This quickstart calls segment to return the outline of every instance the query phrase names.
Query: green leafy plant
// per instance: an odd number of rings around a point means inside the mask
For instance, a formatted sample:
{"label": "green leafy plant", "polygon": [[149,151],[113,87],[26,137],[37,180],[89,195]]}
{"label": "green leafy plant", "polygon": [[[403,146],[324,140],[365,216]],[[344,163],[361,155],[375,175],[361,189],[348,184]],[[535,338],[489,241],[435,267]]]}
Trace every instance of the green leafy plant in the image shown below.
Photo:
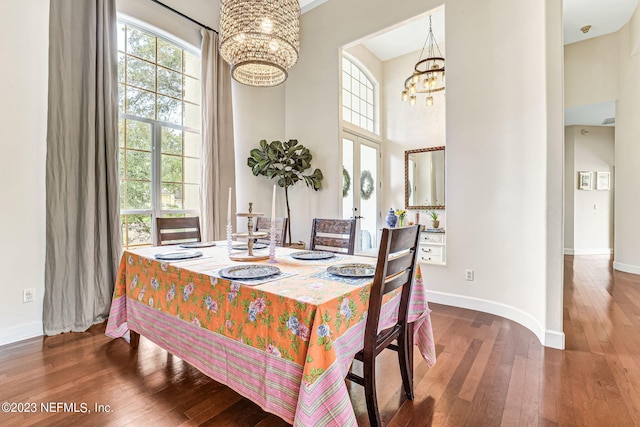
{"label": "green leafy plant", "polygon": [[288,188],[302,180],[309,187],[316,191],[322,188],[323,173],[317,168],[309,176],[303,173],[311,167],[312,156],[309,150],[294,139],[285,142],[275,141],[269,143],[265,140],[260,141],[260,148],[255,148],[250,151],[250,156],[247,160],[247,164],[251,169],[254,176],[263,175],[270,179],[277,179],[278,187],[284,187],[288,222],[288,241],[291,245],[291,216],[288,193]]}
{"label": "green leafy plant", "polygon": [[428,212],[429,217],[434,221],[438,221],[438,213],[436,211],[432,210]]}

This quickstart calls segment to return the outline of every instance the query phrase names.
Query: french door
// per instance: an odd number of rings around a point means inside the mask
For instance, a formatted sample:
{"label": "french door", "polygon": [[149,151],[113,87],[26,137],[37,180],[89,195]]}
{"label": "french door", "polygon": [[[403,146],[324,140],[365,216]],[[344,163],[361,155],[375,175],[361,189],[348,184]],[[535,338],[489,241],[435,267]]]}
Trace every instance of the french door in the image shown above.
{"label": "french door", "polygon": [[380,147],[376,142],[347,131],[343,131],[341,140],[342,160],[343,167],[342,172],[343,189],[342,194],[342,217],[346,219],[351,218],[357,218],[355,253],[365,255],[377,255],[379,234],[378,221],[381,216],[379,207],[380,195]]}

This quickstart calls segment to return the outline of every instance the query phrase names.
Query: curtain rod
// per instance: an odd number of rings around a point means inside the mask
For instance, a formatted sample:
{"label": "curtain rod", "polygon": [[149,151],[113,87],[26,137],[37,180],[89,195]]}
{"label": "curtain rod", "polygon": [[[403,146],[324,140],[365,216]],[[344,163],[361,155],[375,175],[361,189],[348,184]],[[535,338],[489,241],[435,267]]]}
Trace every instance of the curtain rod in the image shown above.
{"label": "curtain rod", "polygon": [[158,0],[150,0],[153,2],[190,21],[200,26],[201,27],[214,32],[219,35],[218,31],[192,18],[173,8],[163,3]]}

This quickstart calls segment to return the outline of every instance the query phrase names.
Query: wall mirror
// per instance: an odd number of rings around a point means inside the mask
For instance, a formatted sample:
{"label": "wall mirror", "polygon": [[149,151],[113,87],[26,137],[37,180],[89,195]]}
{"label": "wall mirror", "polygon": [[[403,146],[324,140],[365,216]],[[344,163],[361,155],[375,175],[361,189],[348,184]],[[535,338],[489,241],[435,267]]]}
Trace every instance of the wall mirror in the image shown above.
{"label": "wall mirror", "polygon": [[445,146],[411,150],[405,151],[405,205],[406,209],[445,209]]}

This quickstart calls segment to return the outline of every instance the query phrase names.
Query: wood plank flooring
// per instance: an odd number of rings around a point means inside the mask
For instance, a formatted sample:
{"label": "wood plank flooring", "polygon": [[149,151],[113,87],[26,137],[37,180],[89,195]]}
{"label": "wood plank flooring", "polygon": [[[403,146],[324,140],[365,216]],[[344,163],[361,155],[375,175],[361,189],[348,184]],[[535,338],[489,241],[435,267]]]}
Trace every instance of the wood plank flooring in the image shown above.
{"label": "wood plank flooring", "polygon": [[[511,321],[479,312],[432,304],[438,361],[430,370],[416,352],[415,383],[415,401],[408,401],[403,397],[395,352],[386,352],[379,358],[378,393],[383,421],[389,426],[640,426],[640,276],[612,271],[609,258],[595,256],[565,257],[564,327],[566,336],[566,351],[543,348],[535,336],[523,327]],[[124,426],[241,426],[274,427],[288,425],[226,387],[208,378],[189,365],[142,338],[138,351],[132,351],[124,340],[111,340],[104,335],[104,325],[97,325],[86,332],[36,338],[0,347],[0,402],[37,403],[37,413],[0,413],[0,426]],[[360,426],[368,426],[362,386],[347,383]],[[78,411],[43,412],[39,405],[46,402],[76,403]],[[94,404],[108,405],[109,412],[96,412]],[[92,413],[82,413],[81,402],[86,402]]]}

